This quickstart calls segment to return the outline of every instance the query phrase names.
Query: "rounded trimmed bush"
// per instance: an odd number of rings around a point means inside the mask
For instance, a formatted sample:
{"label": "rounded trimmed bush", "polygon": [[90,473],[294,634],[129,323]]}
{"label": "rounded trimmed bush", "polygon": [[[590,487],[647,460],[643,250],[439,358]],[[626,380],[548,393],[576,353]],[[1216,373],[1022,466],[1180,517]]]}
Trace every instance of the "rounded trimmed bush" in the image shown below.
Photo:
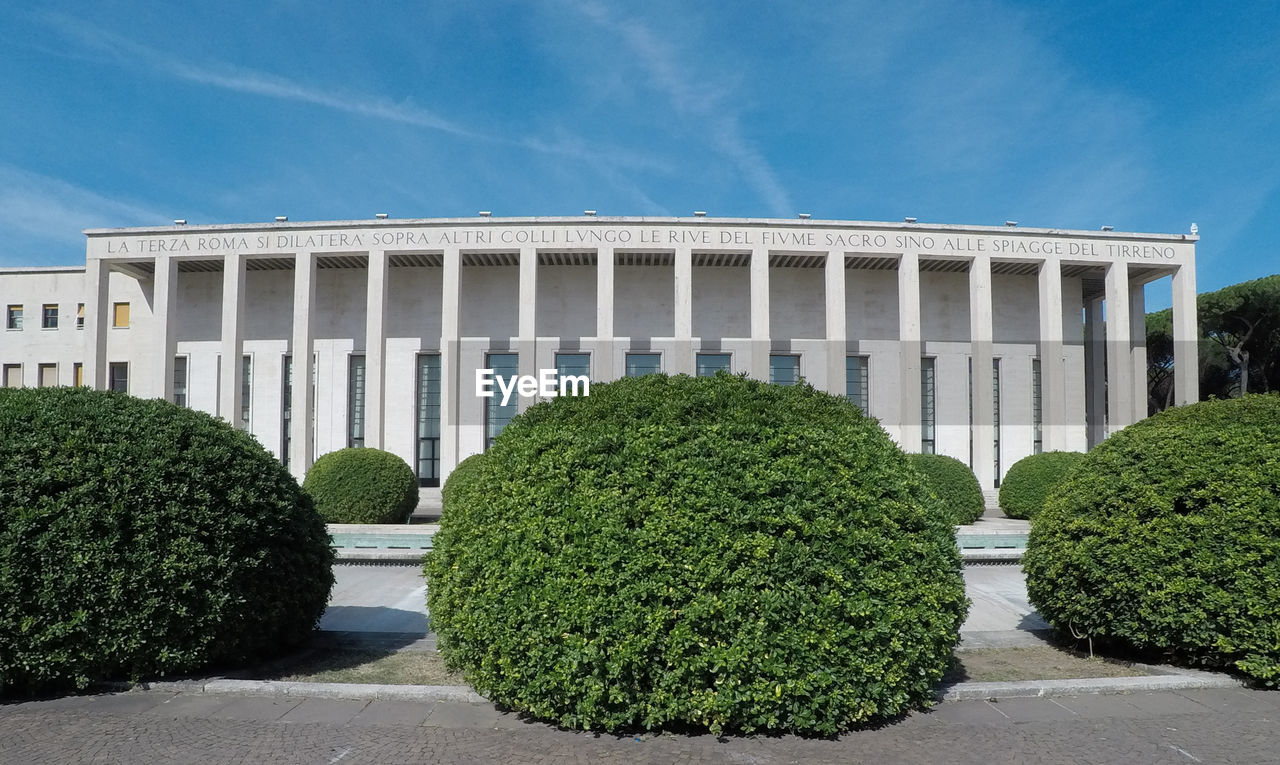
{"label": "rounded trimmed bush", "polygon": [[971,524],[981,517],[985,509],[985,501],[980,484],[973,472],[965,463],[952,457],[934,454],[909,454],[912,465],[926,477],[931,488],[954,525]]}
{"label": "rounded trimmed bush", "polygon": [[998,496],[998,504],[1008,517],[1019,519],[1030,519],[1040,511],[1052,491],[1066,478],[1068,474],[1086,455],[1079,452],[1051,451],[1025,457],[1010,467],[1001,483]]}
{"label": "rounded trimmed bush", "polygon": [[312,497],[321,516],[329,523],[366,524],[403,523],[414,510],[419,500],[417,479],[409,465],[400,457],[389,452],[370,448],[346,448],[320,456],[306,474],[302,489]]}
{"label": "rounded trimmed bush", "polygon": [[333,555],[323,523],[288,471],[250,436],[208,415],[164,402],[78,388],[0,389],[0,686],[17,693],[84,687],[105,679],[137,679],[191,672],[210,665],[240,664],[283,652],[307,639],[324,610],[333,581]]}
{"label": "rounded trimmed bush", "polygon": [[1181,662],[1212,667],[1231,667],[1270,685],[1280,681],[1280,483],[1280,396],[1270,395],[1206,402],[1168,410],[1117,432],[1089,452],[1034,519],[1023,563],[1030,600],[1055,628]]}
{"label": "rounded trimmed bush", "polygon": [[593,386],[590,397],[561,397],[532,407],[509,424],[489,451],[464,463],[446,482],[441,526],[425,564],[430,616],[446,662],[490,700],[566,726],[610,730],[679,726],[830,734],[925,703],[948,665],[967,606],[953,531],[918,472],[876,423],[843,399],[803,386],[777,386],[729,375],[701,378],[654,375]]}

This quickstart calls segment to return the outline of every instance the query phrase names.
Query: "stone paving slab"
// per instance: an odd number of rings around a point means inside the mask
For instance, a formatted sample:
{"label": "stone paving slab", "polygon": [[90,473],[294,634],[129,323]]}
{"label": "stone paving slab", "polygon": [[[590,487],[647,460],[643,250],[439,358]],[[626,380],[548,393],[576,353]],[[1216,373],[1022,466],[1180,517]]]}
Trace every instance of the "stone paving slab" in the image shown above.
{"label": "stone paving slab", "polygon": [[281,718],[281,722],[298,723],[321,723],[339,725],[345,725],[351,721],[372,702],[361,700],[329,699],[322,698],[305,698]]}
{"label": "stone paving slab", "polygon": [[303,699],[292,699],[273,697],[239,697],[210,713],[210,718],[252,721],[277,721],[302,703]]}
{"label": "stone paving slab", "polygon": [[375,699],[367,704],[351,721],[351,725],[376,726],[402,726],[406,725],[421,726],[434,711],[435,703]]}

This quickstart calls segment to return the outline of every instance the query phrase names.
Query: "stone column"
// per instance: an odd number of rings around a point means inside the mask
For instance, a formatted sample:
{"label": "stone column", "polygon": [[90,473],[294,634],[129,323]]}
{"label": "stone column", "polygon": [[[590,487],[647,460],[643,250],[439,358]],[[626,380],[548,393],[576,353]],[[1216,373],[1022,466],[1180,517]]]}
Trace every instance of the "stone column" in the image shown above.
{"label": "stone column", "polygon": [[385,398],[386,296],[388,285],[388,254],[382,250],[373,250],[368,253],[367,309],[365,352],[365,447],[384,449]]}
{"label": "stone column", "polygon": [[1088,432],[1087,445],[1091,448],[1101,442],[1107,436],[1106,423],[1106,336],[1102,298],[1093,298],[1088,301],[1085,325],[1086,344],[1085,351],[1086,399],[1087,428]]}
{"label": "stone column", "polygon": [[441,404],[440,417],[441,439],[441,476],[443,480],[459,462],[460,405],[463,395],[474,395],[474,378],[470,380],[463,379],[460,370],[461,349],[460,344],[460,279],[461,255],[457,247],[444,249],[443,256],[441,337],[440,341],[441,361]]}
{"label": "stone column", "polygon": [[833,395],[846,396],[846,343],[847,339],[845,281],[845,257],[843,251],[830,251],[827,255],[825,266],[825,327],[827,367],[827,391]]}
{"label": "stone column", "polygon": [[695,374],[692,338],[693,312],[692,283],[692,258],[690,248],[684,247],[675,249],[674,256],[673,302],[674,314],[674,358],[669,360],[668,369],[671,374]]}
{"label": "stone column", "polygon": [[900,445],[903,450],[910,453],[918,453],[921,448],[921,368],[922,343],[921,332],[919,256],[917,252],[904,252],[899,260],[898,277],[899,302],[900,404],[899,419],[901,424]]}
{"label": "stone column", "polygon": [[245,309],[244,298],[246,275],[244,254],[236,253],[225,255],[222,301],[220,400],[219,415],[238,429],[242,427],[240,419],[242,400],[241,378],[243,363],[243,321]]}
{"label": "stone column", "polygon": [[1199,374],[1196,275],[1192,264],[1184,264],[1174,273],[1172,288],[1172,313],[1174,353],[1174,372],[1175,402],[1178,406],[1193,403],[1199,400]]}
{"label": "stone column", "polygon": [[769,273],[769,253],[767,249],[754,249],[751,254],[750,266],[751,358],[749,376],[764,381],[769,381],[770,331],[770,296]]}
{"label": "stone column", "polygon": [[[522,247],[519,256],[519,294],[517,351],[518,355],[518,371],[521,376],[537,376],[536,339],[536,310],[538,257],[536,247]],[[522,413],[537,399],[517,395],[517,410]]]}
{"label": "stone column", "polygon": [[1041,374],[1042,448],[1046,451],[1059,450],[1065,445],[1066,405],[1066,367],[1063,354],[1063,318],[1061,264],[1055,257],[1042,261],[1038,276],[1039,298],[1039,351]]}
{"label": "stone column", "polygon": [[971,262],[969,272],[970,332],[970,352],[972,363],[972,438],[973,470],[984,490],[995,488],[993,345],[993,333],[991,263],[988,257],[978,256]]}
{"label": "stone column", "polygon": [[594,361],[594,380],[605,382],[617,379],[616,365],[618,356],[614,322],[614,276],[615,258],[614,249],[601,247],[597,254],[597,294],[596,357]]}
{"label": "stone column", "polygon": [[171,403],[174,399],[174,386],[176,343],[176,332],[174,314],[177,290],[177,260],[168,255],[158,255],[154,264],[154,303],[153,318],[155,325],[155,340],[154,351],[157,355],[155,367],[155,390],[159,397]]}
{"label": "stone column", "polygon": [[86,262],[86,285],[85,330],[88,341],[84,358],[83,379],[85,385],[103,391],[107,386],[106,341],[110,310],[109,285],[110,264],[98,258],[88,258]]}
{"label": "stone column", "polygon": [[1132,423],[1133,402],[1132,361],[1130,347],[1129,285],[1127,263],[1119,261],[1110,264],[1107,269],[1105,283],[1106,317],[1108,435]]}
{"label": "stone column", "polygon": [[295,256],[294,277],[290,396],[291,400],[290,444],[289,466],[293,476],[301,482],[314,460],[314,426],[315,392],[312,382],[315,367],[313,319],[316,299],[316,255],[311,252],[300,252]]}
{"label": "stone column", "polygon": [[1145,288],[1143,284],[1130,284],[1129,291],[1131,362],[1132,376],[1132,391],[1131,395],[1132,411],[1130,422],[1136,422],[1148,416],[1148,382],[1145,313]]}

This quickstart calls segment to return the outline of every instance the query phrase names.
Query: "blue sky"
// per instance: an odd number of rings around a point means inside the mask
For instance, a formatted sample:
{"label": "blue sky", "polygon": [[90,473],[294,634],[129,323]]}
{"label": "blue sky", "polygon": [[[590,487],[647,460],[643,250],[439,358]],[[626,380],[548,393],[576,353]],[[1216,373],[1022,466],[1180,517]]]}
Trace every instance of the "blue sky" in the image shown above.
{"label": "blue sky", "polygon": [[83,263],[84,227],[195,223],[362,218],[384,211],[395,217],[579,214],[584,208],[624,215],[792,216],[987,224],[1013,219],[1030,226],[1182,233],[1199,224],[1199,283],[1202,291],[1280,270],[1280,11],[1273,2],[809,2],[309,3],[305,2],[139,3],[11,3],[0,32],[0,266]]}

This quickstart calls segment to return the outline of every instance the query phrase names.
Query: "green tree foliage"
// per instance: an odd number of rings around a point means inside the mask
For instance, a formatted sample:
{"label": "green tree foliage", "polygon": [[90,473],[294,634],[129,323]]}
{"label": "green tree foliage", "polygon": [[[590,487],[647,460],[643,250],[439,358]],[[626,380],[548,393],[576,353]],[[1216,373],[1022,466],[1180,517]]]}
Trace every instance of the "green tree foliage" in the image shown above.
{"label": "green tree foliage", "polygon": [[333,555],[323,523],[288,471],[250,436],[208,415],[160,401],[77,388],[0,389],[0,685],[15,693],[87,686],[100,680],[145,678],[191,672],[210,665],[241,664],[285,651],[307,638],[325,609],[333,579]]}
{"label": "green tree foliage", "polygon": [[913,466],[927,477],[930,488],[938,498],[954,525],[971,524],[983,515],[985,503],[980,484],[973,472],[966,464],[957,459],[948,456],[932,454],[910,454],[909,458]]}
{"label": "green tree foliage", "polygon": [[804,385],[778,386],[729,375],[701,378],[652,375],[593,386],[590,397],[560,398],[532,407],[510,423],[489,451],[462,464],[446,482],[441,527],[425,563],[430,614],[446,662],[493,701],[569,727],[613,730],[690,725],[719,730],[765,730],[831,734],[861,722],[893,716],[926,702],[949,662],[967,606],[952,529],[922,477],[876,423],[844,400]]}
{"label": "green tree foliage", "polygon": [[404,523],[419,501],[416,477],[407,463],[395,454],[373,448],[346,448],[321,456],[307,473],[302,489],[314,500],[316,508],[325,520],[331,523],[375,524]]}
{"label": "green tree foliage", "polygon": [[1001,484],[998,502],[1005,514],[1011,518],[1026,519],[1034,517],[1043,507],[1050,494],[1085,455],[1078,452],[1052,451],[1025,457],[1011,466]]}
{"label": "green tree foliage", "polygon": [[1231,667],[1272,686],[1280,679],[1280,460],[1280,396],[1273,394],[1206,402],[1168,410],[1119,431],[1090,451],[1034,518],[1023,564],[1030,600],[1053,626],[1065,634],[1088,635],[1097,643],[1114,643],[1151,653],[1159,658],[1212,667]]}

